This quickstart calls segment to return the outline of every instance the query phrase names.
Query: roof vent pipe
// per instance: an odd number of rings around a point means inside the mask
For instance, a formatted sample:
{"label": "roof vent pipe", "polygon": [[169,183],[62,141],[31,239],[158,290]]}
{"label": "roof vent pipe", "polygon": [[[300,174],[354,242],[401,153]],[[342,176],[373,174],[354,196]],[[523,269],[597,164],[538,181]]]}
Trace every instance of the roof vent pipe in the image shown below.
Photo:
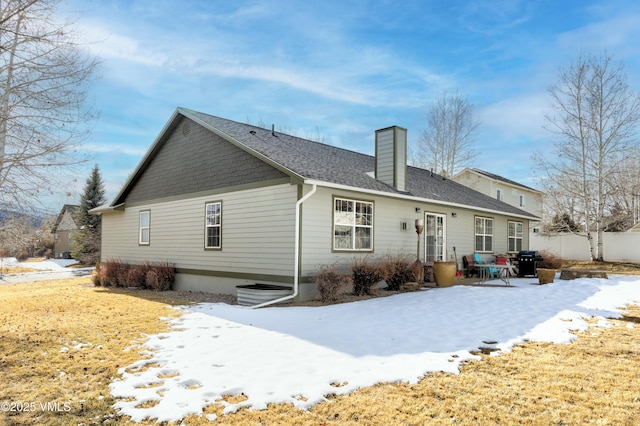
{"label": "roof vent pipe", "polygon": [[276,136],[275,131],[275,126],[276,125],[272,124],[272,136]]}

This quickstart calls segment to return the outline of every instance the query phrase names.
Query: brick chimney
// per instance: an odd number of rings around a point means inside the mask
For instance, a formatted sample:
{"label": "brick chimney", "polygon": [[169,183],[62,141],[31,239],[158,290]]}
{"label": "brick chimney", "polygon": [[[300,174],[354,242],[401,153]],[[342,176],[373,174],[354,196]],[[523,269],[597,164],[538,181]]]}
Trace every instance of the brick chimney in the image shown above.
{"label": "brick chimney", "polygon": [[399,190],[406,191],[407,148],[407,129],[396,126],[386,128],[375,131],[375,178]]}

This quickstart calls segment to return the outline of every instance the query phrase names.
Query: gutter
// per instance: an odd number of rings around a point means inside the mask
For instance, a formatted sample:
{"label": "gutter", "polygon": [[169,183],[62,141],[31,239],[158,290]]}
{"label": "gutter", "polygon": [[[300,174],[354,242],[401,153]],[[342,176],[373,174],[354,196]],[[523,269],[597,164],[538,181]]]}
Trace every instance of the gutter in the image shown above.
{"label": "gutter", "polygon": [[299,275],[300,241],[300,213],[302,204],[313,195],[314,195],[317,189],[317,186],[314,182],[311,191],[305,195],[296,202],[295,215],[295,228],[294,263],[294,273],[293,294],[285,296],[281,298],[265,302],[250,307],[253,309],[259,308],[282,302],[296,297],[299,292]]}
{"label": "gutter", "polygon": [[485,212],[507,216],[521,218],[529,220],[538,220],[542,219],[533,215],[525,215],[507,212],[486,208],[458,203],[425,198],[399,193],[394,193],[368,189],[359,188],[350,186],[312,179],[307,179],[304,183],[330,188],[348,191],[352,191],[371,194],[391,198],[395,198],[417,202],[437,204],[468,210],[472,210]]}

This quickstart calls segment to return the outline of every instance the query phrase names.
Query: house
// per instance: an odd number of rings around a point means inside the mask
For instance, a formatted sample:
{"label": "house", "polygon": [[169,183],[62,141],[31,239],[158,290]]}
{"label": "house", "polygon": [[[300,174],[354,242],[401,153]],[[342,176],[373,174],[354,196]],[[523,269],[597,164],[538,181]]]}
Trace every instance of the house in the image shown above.
{"label": "house", "polygon": [[73,232],[78,229],[75,219],[76,210],[80,209],[78,205],[65,204],[58,215],[52,227],[51,232],[54,236],[54,252],[53,254],[55,258],[71,259],[71,254],[76,248],[72,236]]}
{"label": "house", "polygon": [[[475,168],[466,168],[455,175],[452,179],[457,182],[489,196],[493,197],[527,212],[534,216],[541,218],[543,213],[543,194],[542,192],[493,173]],[[530,221],[529,233],[533,234],[539,232],[540,228],[540,221]]]}
{"label": "house", "polygon": [[638,223],[634,225],[634,226],[627,230],[627,232],[640,232],[640,223]]}
{"label": "house", "polygon": [[416,254],[418,238],[414,225],[416,219],[424,220],[425,230],[419,240],[422,260],[452,259],[457,255],[479,252],[488,258],[513,246],[528,248],[528,235],[514,232],[538,218],[530,213],[425,170],[407,166],[407,130],[396,126],[375,131],[375,157],[182,108],[177,108],[140,163],[112,202],[90,212],[102,215],[102,259],[117,258],[130,263],[149,261],[169,261],[177,265],[176,289],[236,294],[236,285],[262,283],[288,286],[298,300],[314,298],[316,293],[313,277],[320,265],[350,266],[356,256],[383,256],[390,253]]}

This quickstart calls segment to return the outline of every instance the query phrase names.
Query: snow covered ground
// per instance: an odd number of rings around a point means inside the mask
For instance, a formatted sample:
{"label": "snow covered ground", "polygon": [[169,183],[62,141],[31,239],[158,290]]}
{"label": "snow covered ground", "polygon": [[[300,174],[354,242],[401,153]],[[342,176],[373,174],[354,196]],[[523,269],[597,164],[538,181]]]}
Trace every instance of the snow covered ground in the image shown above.
{"label": "snow covered ground", "polygon": [[75,259],[48,259],[38,262],[20,262],[14,257],[9,258],[3,258],[1,259],[3,267],[18,267],[34,269],[44,271],[55,271],[64,270],[67,266],[78,263]]}
{"label": "snow covered ground", "polygon": [[[141,361],[120,370],[121,378],[111,384],[112,396],[124,398],[115,404],[118,411],[138,421],[148,417],[164,421],[178,420],[192,413],[200,414],[203,407],[216,401],[225,405],[226,414],[244,406],[262,410],[269,403],[288,402],[304,409],[324,400],[326,394],[348,394],[359,388],[382,382],[416,382],[428,372],[443,371],[458,374],[461,363],[478,357],[471,353],[482,347],[498,348],[497,355],[527,340],[568,343],[576,337],[570,331],[588,331],[587,317],[600,318],[597,327],[611,326],[606,319],[620,317],[620,307],[640,303],[640,277],[612,276],[608,279],[580,279],[539,286],[532,278],[513,279],[511,288],[500,286],[491,287],[457,286],[325,307],[272,307],[255,310],[245,307],[222,304],[203,304],[182,308],[182,316],[171,321],[172,331],[148,337],[146,345],[153,355],[152,359]],[[249,398],[245,401],[231,405],[221,400],[223,395],[237,395],[242,393]],[[135,408],[145,401],[156,401],[152,408]]]}
{"label": "snow covered ground", "polygon": [[[49,259],[37,262],[32,261],[28,262],[19,262],[16,258],[0,258],[0,284],[7,283],[14,283],[29,282],[43,280],[69,278],[90,275],[94,267],[78,268],[67,268],[67,266],[79,263],[75,260],[71,259]],[[32,269],[36,272],[6,273],[6,268],[10,267],[19,267]]]}

